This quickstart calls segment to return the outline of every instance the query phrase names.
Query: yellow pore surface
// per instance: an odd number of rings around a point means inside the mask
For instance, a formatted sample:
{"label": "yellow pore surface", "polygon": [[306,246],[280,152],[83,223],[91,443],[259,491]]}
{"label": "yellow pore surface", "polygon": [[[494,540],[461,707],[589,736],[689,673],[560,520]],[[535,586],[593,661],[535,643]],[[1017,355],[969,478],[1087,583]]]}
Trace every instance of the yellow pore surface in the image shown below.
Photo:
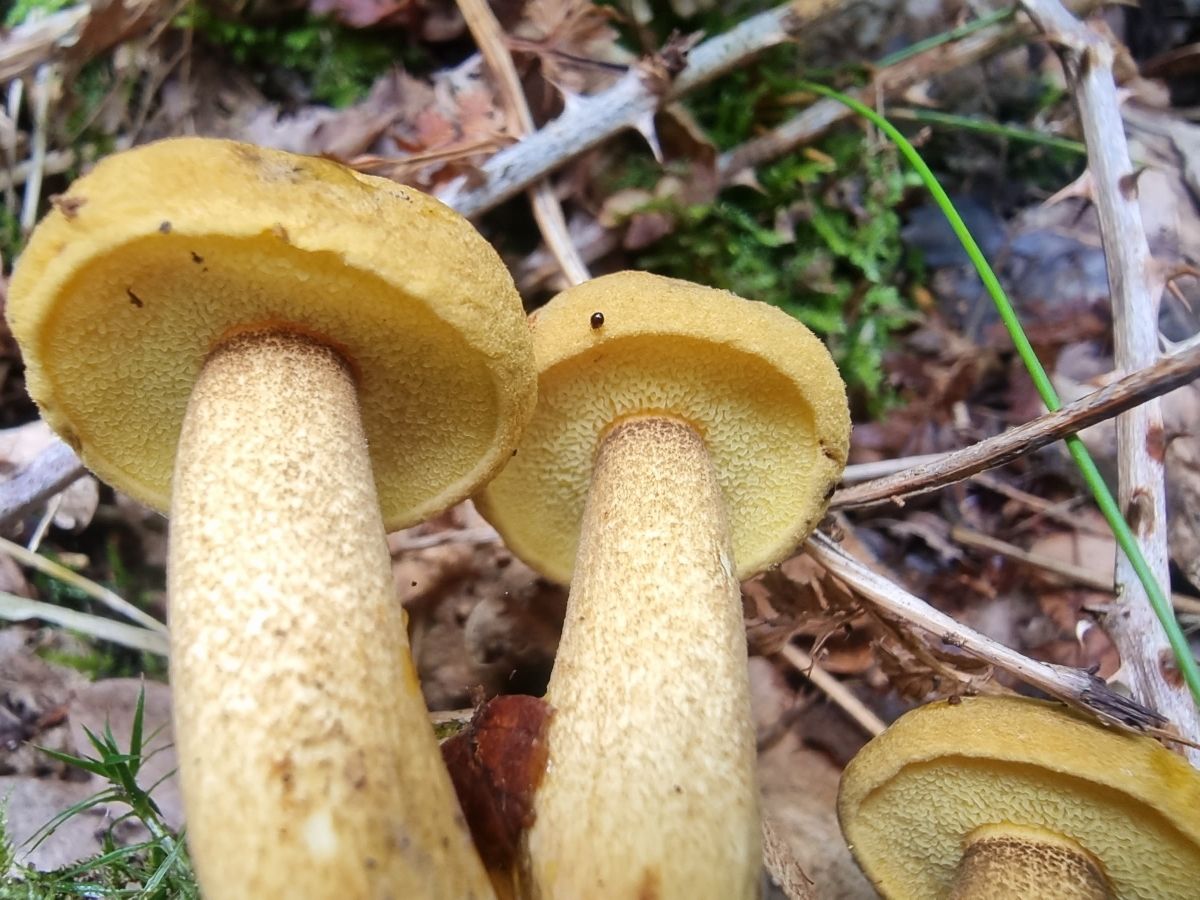
{"label": "yellow pore surface", "polygon": [[597,446],[610,425],[630,417],[664,415],[688,422],[702,435],[712,459],[728,510],[738,576],[744,578],[782,559],[818,524],[847,459],[850,423],[844,385],[827,350],[807,328],[777,308],[739,298],[731,293],[642,272],[625,272],[598,278],[563,292],[531,317],[539,376],[539,405],[515,456],[479,499],[480,507],[516,554],[548,577],[566,583],[570,578]]}
{"label": "yellow pore surface", "polygon": [[511,278],[495,252],[463,217],[417,191],[328,162],[228,141],[185,138],[151,144],[108,158],[75,183],[35,231],[12,279],[6,315],[25,355],[29,390],[49,423],[101,477],[152,507],[167,509],[176,444],[191,388],[208,354],[224,337],[248,330],[275,329],[306,333],[340,350],[353,369],[385,524],[394,529],[420,520],[471,493],[509,457],[535,401],[535,381],[526,320]]}
{"label": "yellow pore surface", "polygon": [[[1079,845],[1097,861],[1118,899],[1195,900],[1200,891],[1200,773],[1152,739],[1117,732],[1091,723],[1054,704],[1019,698],[977,697],[952,705],[942,701],[910,712],[864,748],[843,773],[838,818],[857,861],[884,897],[926,900],[947,896],[969,836],[982,826],[1005,824],[1048,831]],[[1030,865],[1037,865],[1038,842],[1030,842]]]}

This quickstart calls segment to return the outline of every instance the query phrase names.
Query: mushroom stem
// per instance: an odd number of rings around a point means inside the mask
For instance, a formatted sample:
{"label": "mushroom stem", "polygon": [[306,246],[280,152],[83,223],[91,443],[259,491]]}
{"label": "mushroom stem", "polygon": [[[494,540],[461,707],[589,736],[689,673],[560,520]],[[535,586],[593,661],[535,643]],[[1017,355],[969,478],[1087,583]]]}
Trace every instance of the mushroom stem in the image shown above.
{"label": "mushroom stem", "polygon": [[190,844],[205,897],[217,900],[295,896],[354,898],[382,897],[445,898],[490,897],[493,893],[467,835],[432,732],[408,648],[405,615],[396,598],[352,372],[336,352],[304,336],[258,332],[230,338],[211,354],[190,398],[176,459],[170,529],[171,672],[175,701],[175,727]]}
{"label": "mushroom stem", "polygon": [[1095,858],[1076,842],[1038,827],[1003,824],[981,826],[967,837],[963,856],[958,865],[949,900],[1110,900],[1114,895],[1100,865]]}
{"label": "mushroom stem", "polygon": [[526,838],[533,894],[548,898],[747,898],[757,896],[762,860],[753,732],[750,712],[745,633],[725,505],[704,440],[691,425],[670,417],[645,417],[618,422],[601,440],[586,506],[562,638],[547,697],[555,711],[548,730],[549,764],[535,800],[536,820]]}

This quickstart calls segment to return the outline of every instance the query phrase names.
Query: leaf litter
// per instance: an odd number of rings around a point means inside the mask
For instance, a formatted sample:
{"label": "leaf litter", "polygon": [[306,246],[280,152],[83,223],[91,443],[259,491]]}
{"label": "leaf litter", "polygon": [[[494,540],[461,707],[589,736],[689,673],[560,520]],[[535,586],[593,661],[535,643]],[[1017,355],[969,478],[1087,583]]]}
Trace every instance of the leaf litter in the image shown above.
{"label": "leaf litter", "polygon": [[[272,0],[209,7],[232,30],[320,15],[357,34],[385,36],[397,49],[389,67],[356,85],[357,97],[339,108],[313,100],[310,85],[278,67],[230,66],[227,50],[195,29],[178,26],[176,7],[122,0],[99,7],[29,53],[33,20],[0,36],[0,69],[10,80],[49,63],[60,100],[48,122],[42,205],[88,160],[115,146],[186,132],[219,135],[331,158],[432,191],[480,177],[480,165],[516,140],[454,4],[438,0]],[[842,12],[798,50],[741,67],[751,74],[731,103],[714,93],[665,107],[654,122],[662,163],[635,137],[617,137],[558,167],[553,182],[588,261],[606,269],[642,265],[669,239],[674,252],[706,252],[693,222],[720,222],[735,256],[766,246],[804,260],[792,273],[857,314],[871,277],[832,248],[864,238],[862,153],[887,153],[869,142],[850,153],[812,142],[782,168],[794,202],[746,214],[746,198],[768,192],[753,169],[723,181],[717,153],[789,118],[803,101],[786,90],[798,58],[836,73],[962,22],[956,4]],[[744,588],[766,811],[820,895],[871,896],[837,836],[831,807],[839,770],[867,735],[778,653],[788,645],[801,648],[887,722],[913,703],[976,692],[1023,690],[1013,679],[941,642],[876,613],[812,559],[799,555]],[[1080,486],[1061,449],[1053,446],[993,472],[892,509],[849,514],[838,521],[844,547],[956,618],[1033,657],[1114,677],[1121,663],[1094,614],[1115,600],[1110,592],[1072,582],[1069,566],[1110,577],[1114,548],[1092,514],[1079,509]],[[880,348],[880,396],[857,398],[852,464],[950,451],[1038,415],[1042,408],[976,285],[915,192],[904,186],[897,197],[899,262],[885,277],[910,312]],[[1108,286],[1086,180],[1059,191],[1083,171],[1075,162],[986,137],[929,129],[917,135],[954,183],[1038,350],[1065,397],[1087,393],[1112,369]],[[481,532],[482,522],[468,504],[391,539],[398,601],[408,610],[415,658],[431,709],[470,710],[495,697],[541,694],[551,667],[566,596]],[[77,667],[93,646],[44,627],[1,631],[0,774],[13,780],[9,836],[95,785],[33,747],[81,752],[81,728],[134,709],[130,677],[150,662],[133,654],[87,663],[104,676],[89,686]],[[1127,122],[1135,157],[1147,164],[1138,189],[1155,259],[1174,278],[1161,306],[1160,330],[1173,345],[1197,334],[1200,183],[1193,165],[1199,130],[1172,105],[1179,78],[1138,75],[1139,60],[1124,56]],[[663,47],[662,23],[639,6],[601,7],[579,0],[496,3],[536,123],[542,126],[581,98],[602,95],[646,49]],[[44,547],[162,612],[163,524],[89,479],[92,500],[63,495],[51,516]],[[896,100],[1023,123],[1069,136],[1077,127],[1054,60],[1027,44],[924,79]],[[1200,454],[1195,385],[1164,398],[1171,548],[1181,597],[1195,597],[1200,581]],[[536,305],[555,279],[527,213],[514,201],[480,220]],[[23,395],[19,357],[4,332],[1,472],[27,467],[35,412]],[[23,106],[5,122],[10,217],[27,181],[37,124]],[[0,572],[10,593],[85,606],[87,601],[6,561]],[[52,868],[96,852],[95,838],[71,843],[67,828],[29,864]],[[713,273],[770,292],[779,280],[773,264],[731,271],[729,258]],[[704,3],[672,24],[717,34],[730,26]],[[1082,435],[1103,465],[1112,465],[1115,449],[1110,422]],[[9,524],[8,536],[28,541],[47,508]],[[981,534],[1040,559],[1038,564],[970,538]],[[168,695],[151,680],[155,716],[166,723]],[[1129,20],[1112,40],[1139,43],[1137,26]],[[840,133],[859,143],[874,140],[852,125]],[[1181,613],[1185,625],[1200,626],[1195,609]],[[849,346],[849,335],[832,330],[828,339]],[[8,266],[19,237],[2,248]],[[168,778],[155,796],[176,790]]]}

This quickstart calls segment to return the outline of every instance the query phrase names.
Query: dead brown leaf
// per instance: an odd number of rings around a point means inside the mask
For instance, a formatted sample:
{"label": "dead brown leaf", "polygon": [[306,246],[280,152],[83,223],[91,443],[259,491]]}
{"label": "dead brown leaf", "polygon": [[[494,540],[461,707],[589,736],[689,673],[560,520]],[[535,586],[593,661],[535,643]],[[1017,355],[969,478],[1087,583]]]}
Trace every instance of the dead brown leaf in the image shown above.
{"label": "dead brown leaf", "polygon": [[633,59],[617,42],[618,34],[612,24],[615,15],[612,9],[586,0],[531,0],[525,5],[523,17],[509,38],[509,46],[517,54],[529,55],[537,60],[543,78],[563,93],[586,94],[603,89],[620,75],[623,67]]}
{"label": "dead brown leaf", "polygon": [[544,773],[549,749],[545,737],[552,711],[549,705],[535,697],[514,695],[497,697],[478,707],[468,728],[442,743],[442,753],[477,849],[487,869],[495,873],[510,873],[514,868],[520,835],[534,823],[533,797]]}

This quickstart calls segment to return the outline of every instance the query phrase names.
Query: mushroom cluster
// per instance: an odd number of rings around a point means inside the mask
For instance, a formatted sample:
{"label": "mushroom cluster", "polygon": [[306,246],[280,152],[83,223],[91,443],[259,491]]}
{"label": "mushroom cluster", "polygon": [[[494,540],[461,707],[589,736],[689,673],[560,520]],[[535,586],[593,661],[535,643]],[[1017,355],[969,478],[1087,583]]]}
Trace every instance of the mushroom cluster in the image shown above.
{"label": "mushroom cluster", "polygon": [[492,891],[465,829],[433,735],[408,649],[404,612],[396,601],[384,531],[417,522],[471,494],[509,458],[536,402],[533,358],[521,301],[500,258],[466,220],[419,192],[324,161],[225,141],[178,138],[108,157],[73,185],[32,235],[11,282],[6,315],[26,358],[28,388],[48,421],[98,475],[134,497],[171,514],[169,573],[172,679],[178,749],[190,844],[205,895],[212,898],[339,897],[485,898]]}
{"label": "mushroom cluster", "polygon": [[549,898],[750,898],[758,895],[762,858],[744,626],[738,581],[782,559],[817,525],[847,458],[850,423],[844,386],[826,349],[808,329],[778,309],[710,288],[637,271],[596,278],[559,295],[530,317],[539,379],[539,404],[513,459],[476,501],[515,554],[544,575],[571,585],[564,629],[547,695],[554,712],[547,731],[549,765],[534,799],[535,820],[526,837],[523,883],[528,895]]}
{"label": "mushroom cluster", "polygon": [[1152,739],[1108,730],[1050,703],[1022,698],[978,697],[932,704],[909,712],[861,750],[844,771],[837,809],[843,832],[860,867],[887,900],[1125,900],[1189,900],[1200,895],[1200,772]]}

